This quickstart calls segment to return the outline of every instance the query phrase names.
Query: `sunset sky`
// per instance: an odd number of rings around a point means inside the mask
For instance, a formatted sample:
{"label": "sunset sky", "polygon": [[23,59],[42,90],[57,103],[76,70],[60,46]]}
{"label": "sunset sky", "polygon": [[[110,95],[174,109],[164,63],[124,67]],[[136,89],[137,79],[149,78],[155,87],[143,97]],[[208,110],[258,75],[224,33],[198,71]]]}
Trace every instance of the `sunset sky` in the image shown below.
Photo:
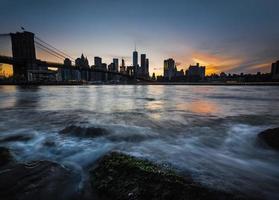
{"label": "sunset sky", "polygon": [[[101,56],[106,63],[110,63],[114,57],[125,59],[127,64],[131,64],[131,57],[136,43],[139,53],[146,53],[150,61],[150,73],[155,72],[158,76],[163,70],[163,60],[171,57],[175,59],[179,69],[185,69],[191,64],[198,62],[207,66],[207,74],[224,72],[237,73],[243,72],[247,73],[260,71],[269,73],[271,63],[279,59],[279,10],[279,0],[152,0],[68,0],[46,0],[42,1],[34,0],[1,0],[0,23],[1,33],[20,31],[21,25],[29,31],[34,32],[37,36],[64,51],[73,57],[77,57],[84,52],[92,65],[94,56]],[[0,55],[7,51],[11,46],[1,37],[0,42]],[[39,58],[46,58],[38,50]],[[47,59],[55,60],[52,56]]]}

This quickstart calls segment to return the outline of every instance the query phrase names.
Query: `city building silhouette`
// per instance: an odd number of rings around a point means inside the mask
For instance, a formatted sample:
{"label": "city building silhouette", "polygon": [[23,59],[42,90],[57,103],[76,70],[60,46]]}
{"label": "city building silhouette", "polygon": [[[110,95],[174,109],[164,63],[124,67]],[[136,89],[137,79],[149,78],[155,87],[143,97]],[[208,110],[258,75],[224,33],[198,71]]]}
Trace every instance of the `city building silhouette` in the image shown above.
{"label": "city building silhouette", "polygon": [[166,60],[164,60],[164,79],[168,81],[170,81],[175,75],[175,71],[176,67],[174,59],[170,58]]}
{"label": "city building silhouette", "polygon": [[197,81],[204,80],[205,76],[205,72],[206,68],[205,66],[200,66],[198,62],[196,65],[190,65],[188,69],[187,71],[186,69],[186,76],[188,81]]}
{"label": "city building silhouette", "polygon": [[279,80],[279,59],[277,62],[273,63],[272,62],[271,72],[271,76],[273,80]]}

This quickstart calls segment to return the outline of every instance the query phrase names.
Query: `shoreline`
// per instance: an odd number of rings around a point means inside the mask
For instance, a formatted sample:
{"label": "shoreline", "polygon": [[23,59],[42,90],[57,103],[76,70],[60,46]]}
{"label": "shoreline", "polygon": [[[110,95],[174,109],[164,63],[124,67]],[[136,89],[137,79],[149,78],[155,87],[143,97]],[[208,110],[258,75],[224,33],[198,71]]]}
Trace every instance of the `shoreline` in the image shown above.
{"label": "shoreline", "polygon": [[279,86],[279,82],[237,82],[233,83],[217,82],[151,82],[131,83],[119,83],[115,84],[109,83],[96,84],[86,83],[55,83],[57,82],[51,83],[26,83],[22,84],[18,83],[1,83],[0,81],[0,86],[5,85],[27,86],[65,86],[70,85],[68,86],[85,85],[179,85],[198,86]]}
{"label": "shoreline", "polygon": [[200,86],[236,86],[242,86],[240,85],[247,86],[279,86],[279,82],[241,82],[233,83],[215,82],[155,82],[151,83],[141,83],[137,85],[190,85],[195,86],[193,85]]}
{"label": "shoreline", "polygon": [[[136,157],[117,151],[110,151],[93,161],[87,169],[83,169],[88,176],[84,179],[80,171],[70,165],[64,165],[50,159],[46,160],[20,161],[15,160],[10,149],[5,147],[1,146],[0,151],[1,160],[0,165],[1,172],[0,178],[7,181],[0,181],[0,185],[2,189],[0,192],[0,199],[17,199],[19,198],[24,200],[45,197],[41,199],[78,199],[85,200],[89,199],[104,200],[111,200],[115,199],[120,200],[142,200],[146,199],[163,200],[169,200],[173,199],[182,200],[188,199],[193,200],[206,199],[213,200],[217,199],[236,200],[257,200],[254,194],[225,190],[207,186],[193,179],[191,174],[181,174],[173,168],[164,166],[146,159]],[[82,183],[82,187],[78,186]],[[17,187],[10,187],[15,185]]]}

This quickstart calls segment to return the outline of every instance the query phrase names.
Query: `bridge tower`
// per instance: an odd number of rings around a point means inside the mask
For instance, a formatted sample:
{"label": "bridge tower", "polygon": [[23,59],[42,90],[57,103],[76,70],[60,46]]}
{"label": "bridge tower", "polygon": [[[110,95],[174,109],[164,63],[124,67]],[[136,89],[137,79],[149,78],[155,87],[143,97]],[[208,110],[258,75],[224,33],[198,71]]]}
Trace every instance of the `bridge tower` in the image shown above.
{"label": "bridge tower", "polygon": [[27,79],[28,72],[28,68],[31,68],[33,64],[34,64],[36,60],[36,56],[34,40],[34,34],[30,32],[25,31],[23,32],[11,33],[12,52],[14,60],[15,59],[24,61],[25,65],[15,65],[13,66],[14,76],[17,77],[23,77]]}

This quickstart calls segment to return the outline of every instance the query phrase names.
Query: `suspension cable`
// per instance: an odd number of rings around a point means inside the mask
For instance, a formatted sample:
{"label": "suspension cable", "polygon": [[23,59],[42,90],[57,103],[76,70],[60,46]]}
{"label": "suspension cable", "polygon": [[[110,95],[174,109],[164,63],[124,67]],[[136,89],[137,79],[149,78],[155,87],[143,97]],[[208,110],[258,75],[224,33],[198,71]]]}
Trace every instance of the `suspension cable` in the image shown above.
{"label": "suspension cable", "polygon": [[64,52],[60,50],[52,45],[46,42],[39,38],[40,37],[35,36],[35,40],[36,39],[42,43],[52,48],[58,52],[59,53],[68,58],[71,58],[73,60],[75,59],[73,58]]}
{"label": "suspension cable", "polygon": [[45,52],[46,52],[56,57],[57,58],[58,58],[62,60],[66,59],[65,58],[58,55],[50,51],[43,46],[39,46],[41,45],[39,43],[37,47]]}
{"label": "suspension cable", "polygon": [[42,44],[36,41],[35,40],[35,44],[40,45],[42,47],[43,47],[48,50],[52,52],[52,53],[57,55],[63,58],[63,59],[67,58],[65,56],[57,52]]}

